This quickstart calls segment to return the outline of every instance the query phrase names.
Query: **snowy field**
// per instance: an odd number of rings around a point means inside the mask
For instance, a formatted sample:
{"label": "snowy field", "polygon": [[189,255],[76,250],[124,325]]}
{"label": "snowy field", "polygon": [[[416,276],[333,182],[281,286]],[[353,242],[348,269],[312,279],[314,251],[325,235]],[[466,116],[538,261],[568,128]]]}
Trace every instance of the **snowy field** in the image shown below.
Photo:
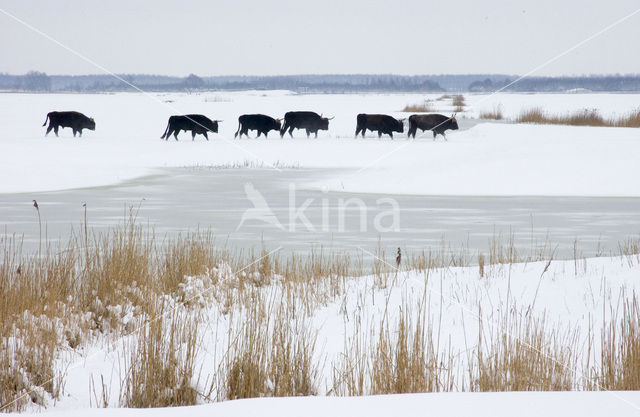
{"label": "snowy field", "polygon": [[[601,368],[603,339],[610,326],[621,326],[624,308],[635,305],[640,288],[640,258],[636,255],[533,262],[497,262],[486,266],[436,267],[413,271],[407,261],[396,274],[389,267],[376,274],[312,280],[292,283],[275,274],[265,276],[245,274],[224,263],[200,276],[183,276],[178,292],[160,296],[160,302],[179,324],[197,323],[192,385],[198,393],[198,405],[188,409],[121,410],[141,339],[138,330],[146,318],[133,304],[101,305],[94,307],[116,324],[94,331],[81,344],[69,348],[62,335],[55,361],[58,375],[64,376],[61,395],[55,399],[29,381],[21,382],[35,393],[25,411],[56,415],[122,417],[154,415],[204,414],[287,416],[380,416],[397,415],[560,416],[637,415],[640,410],[640,392],[583,391]],[[622,115],[638,107],[640,94],[503,94],[495,96],[465,94],[466,111],[458,114],[461,130],[448,132],[448,142],[425,133],[410,141],[401,133],[394,140],[369,133],[366,139],[353,139],[357,113],[385,113],[404,118],[403,106],[432,100],[436,111],[449,115],[454,111],[450,100],[437,100],[442,94],[295,94],[284,91],[255,92],[118,94],[0,94],[0,156],[1,194],[104,186],[164,171],[159,168],[217,166],[245,168],[336,168],[336,174],[297,185],[315,189],[365,193],[466,196],[553,196],[640,197],[640,134],[638,129],[524,125],[501,122],[476,122],[479,112],[500,107],[508,119],[526,109],[538,106],[554,114],[595,107],[605,116]],[[305,398],[270,398],[217,402],[228,398],[225,379],[243,336],[254,323],[261,337],[275,337],[277,324],[290,331],[295,342],[312,340],[313,395]],[[479,356],[498,345],[503,332],[515,331],[522,338],[521,326],[542,326],[544,356],[559,354],[570,381],[567,392],[495,393],[463,392],[478,386]],[[424,323],[424,343],[441,380],[437,389],[454,392],[350,397],[346,383],[356,363],[375,364],[375,349],[385,330],[391,339],[398,337],[401,320],[413,325]],[[328,132],[320,131],[318,139],[307,139],[302,131],[296,131],[294,140],[271,131],[269,139],[233,139],[239,114],[262,113],[281,118],[289,110],[312,110],[333,118]],[[160,139],[170,115],[196,113],[223,120],[219,134],[211,134],[209,142],[182,132],[179,141]],[[69,128],[45,138],[42,124],[48,111],[76,110],[96,119],[96,132],[85,130],[83,138],[73,138]],[[34,317],[26,310],[23,320],[44,321],[53,328],[69,325],[46,316]],[[376,393],[369,379],[362,386],[362,394]],[[92,321],[96,312],[83,311],[78,320]],[[134,285],[121,290],[138,297],[141,290]],[[169,333],[172,322],[164,317],[161,328]]]}
{"label": "snowy field", "polygon": [[[434,414],[441,416],[477,415],[482,416],[540,415],[557,416],[637,415],[640,405],[640,392],[488,393],[456,393],[396,395],[365,398],[341,398],[329,394],[341,392],[333,370],[339,368],[342,360],[358,350],[352,343],[358,336],[362,345],[374,344],[385,320],[394,335],[397,331],[396,323],[402,313],[414,323],[421,310],[420,301],[427,301],[422,312],[429,342],[455,376],[454,391],[463,390],[470,382],[466,371],[478,346],[479,317],[482,321],[483,343],[491,344],[492,337],[504,330],[504,316],[512,314],[523,320],[543,320],[552,343],[570,343],[572,359],[568,360],[577,382],[600,362],[600,337],[604,323],[619,319],[621,305],[640,289],[640,258],[632,256],[567,261],[538,262],[487,266],[481,278],[477,267],[443,268],[422,272],[402,271],[381,276],[366,276],[347,280],[341,293],[305,312],[301,309],[293,316],[288,316],[292,326],[315,336],[314,362],[318,367],[315,398],[245,400],[213,404],[201,398],[200,405],[183,412],[195,415],[218,413],[229,415],[297,416],[301,413],[312,416],[339,415],[373,416]],[[115,341],[99,340],[94,346],[63,352],[58,368],[66,375],[63,395],[55,402],[47,400],[53,415],[146,416],[146,411],[86,411],[98,403],[112,407],[121,405],[131,354],[135,349],[136,337],[132,335]],[[208,280],[231,283],[239,279],[226,266],[221,265],[205,277],[185,277],[180,294],[166,301],[184,318],[199,315],[195,384],[200,392],[209,392],[212,399],[221,394],[215,387],[232,345],[249,313],[240,304],[230,308],[206,291]],[[257,289],[251,299],[266,300],[275,311],[288,301],[275,276],[271,284]],[[121,306],[122,321],[130,320],[131,312]],[[153,411],[154,415],[177,415],[178,411]],[[184,301],[196,299],[188,307]]]}
{"label": "snowy field", "polygon": [[[429,131],[410,142],[403,133],[393,141],[370,133],[366,139],[353,139],[356,114],[361,113],[388,113],[402,118],[410,114],[400,112],[405,105],[434,100],[436,110],[449,115],[454,111],[450,100],[437,100],[440,94],[423,95],[395,94],[301,95],[283,91],[185,94],[0,94],[0,124],[3,130],[0,147],[2,157],[0,193],[40,191],[107,185],[153,173],[155,168],[247,164],[251,166],[349,168],[352,174],[332,177],[309,186],[340,191],[440,195],[640,196],[640,188],[635,180],[640,174],[637,156],[640,152],[640,134],[637,129],[522,125],[499,123],[470,123],[462,119],[476,117],[479,112],[501,104],[506,117],[513,117],[523,109],[535,107],[559,113],[585,108],[598,108],[603,115],[624,114],[639,106],[640,94],[500,94],[492,96],[466,94],[467,110],[458,116],[462,130],[448,132],[449,141],[432,141]],[[333,118],[328,132],[320,131],[318,140],[307,140],[303,131],[295,131],[295,139],[281,139],[276,132],[271,132],[269,140],[233,140],[238,115],[249,113],[262,113],[281,118],[288,110],[312,110]],[[200,135],[194,143],[184,131],[179,142],[160,140],[170,114],[200,113],[223,121],[218,135],[212,134],[209,143]],[[44,139],[45,127],[41,127],[47,113],[53,110],[78,110],[96,120],[96,132],[86,131],[83,138],[73,138],[70,129],[62,129],[60,139],[51,134]]]}

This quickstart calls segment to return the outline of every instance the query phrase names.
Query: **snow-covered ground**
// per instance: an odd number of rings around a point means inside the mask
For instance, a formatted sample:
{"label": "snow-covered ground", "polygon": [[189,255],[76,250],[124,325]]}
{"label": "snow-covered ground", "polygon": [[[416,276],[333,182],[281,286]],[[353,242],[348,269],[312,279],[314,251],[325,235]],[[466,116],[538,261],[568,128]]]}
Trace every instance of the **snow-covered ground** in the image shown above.
{"label": "snow-covered ground", "polygon": [[[399,111],[406,105],[436,98],[441,95],[390,94],[300,95],[282,91],[264,92],[229,92],[193,94],[0,94],[0,152],[2,156],[0,193],[39,191],[106,185],[152,173],[154,168],[202,165],[232,165],[248,163],[266,166],[352,168],[352,175],[331,177],[312,186],[344,191],[444,195],[531,195],[640,196],[640,188],[635,180],[640,174],[637,156],[640,152],[640,134],[637,129],[522,125],[498,123],[481,123],[467,130],[449,131],[449,141],[432,141],[429,132],[410,142],[403,133],[394,141],[371,134],[365,140],[353,138],[357,113],[388,113],[402,118],[409,115]],[[624,114],[638,106],[640,94],[501,94],[493,96],[465,94],[469,118],[502,102],[506,116],[516,115],[521,109],[539,106],[554,113],[584,108],[598,108],[605,114]],[[233,140],[238,116],[245,113],[263,113],[281,118],[286,111],[303,109],[334,116],[328,132],[320,132],[318,140],[307,140],[303,131],[296,131],[296,139],[282,139],[274,131],[269,140]],[[220,133],[207,142],[199,135],[194,143],[184,131],[179,142],[159,140],[170,114],[200,113],[222,121]],[[70,129],[62,129],[60,139],[51,134],[45,139],[43,123],[47,112],[53,110],[78,110],[96,119],[96,132],[86,131],[83,138],[73,138]],[[450,100],[435,101],[435,109],[447,114],[453,111]]]}
{"label": "snow-covered ground", "polygon": [[432,415],[442,417],[472,416],[477,417],[527,417],[552,416],[565,417],[570,415],[584,417],[617,416],[615,417],[637,416],[639,411],[636,405],[640,402],[640,392],[511,392],[509,393],[459,393],[411,394],[356,397],[317,397],[263,398],[232,401],[198,406],[175,408],[130,409],[84,409],[46,412],[46,416],[86,417],[171,417],[187,414],[192,417],[207,417],[213,415],[239,416],[282,417],[325,417],[329,416],[376,417],[402,416],[406,417]]}
{"label": "snow-covered ground", "polygon": [[[305,322],[317,336],[314,358],[319,365],[317,393],[324,397],[335,385],[332,370],[349,351],[347,341],[359,333],[365,346],[375,342],[383,317],[393,329],[403,309],[410,307],[409,315],[419,313],[419,300],[427,300],[426,319],[437,339],[436,350],[461,359],[454,365],[459,368],[459,384],[467,377],[464,368],[470,352],[477,347],[479,313],[482,317],[484,337],[504,331],[502,318],[514,311],[521,317],[544,318],[546,331],[556,332],[555,340],[564,340],[562,335],[575,335],[576,375],[581,377],[587,357],[596,369],[599,362],[599,339],[603,323],[620,318],[620,308],[639,288],[640,257],[618,257],[487,266],[484,277],[480,277],[478,267],[432,269],[429,274],[406,270],[388,276],[383,286],[379,277],[368,276],[349,279],[341,295],[318,305],[309,313],[298,312],[296,319]],[[302,409],[309,415],[326,415],[330,413],[376,416],[402,410],[402,414],[421,415],[428,409],[441,416],[474,415],[511,415],[588,416],[603,415],[605,410],[614,415],[636,415],[640,406],[640,392],[613,393],[609,392],[522,393],[498,394],[465,393],[425,394],[348,399],[329,396],[325,398],[267,399],[201,405],[187,412],[196,414],[214,412],[236,415],[265,411],[269,415],[298,415]],[[135,339],[129,336],[113,344],[102,341],[91,347],[63,354],[58,366],[65,375],[64,395],[47,409],[55,412],[84,413],[101,398],[101,378],[104,378],[109,407],[119,406],[126,373],[126,361]],[[199,324],[199,342],[197,362],[199,391],[205,393],[208,384],[215,380],[228,351],[228,341],[235,336],[245,316],[232,314],[214,301],[206,305],[204,317]],[[183,298],[198,297],[203,277],[185,278]],[[277,281],[259,290],[276,304],[285,302]],[[236,277],[224,266],[211,272],[210,278],[234,281]],[[121,411],[103,412],[110,416],[140,414],[144,411]],[[182,411],[161,411],[173,415]]]}

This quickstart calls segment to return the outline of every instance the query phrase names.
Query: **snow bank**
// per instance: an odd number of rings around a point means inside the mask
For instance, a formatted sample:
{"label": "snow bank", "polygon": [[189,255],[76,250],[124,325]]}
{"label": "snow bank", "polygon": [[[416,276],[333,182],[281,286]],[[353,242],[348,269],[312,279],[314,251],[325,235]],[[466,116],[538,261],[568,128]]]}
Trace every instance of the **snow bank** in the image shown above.
{"label": "snow bank", "polygon": [[212,415],[276,417],[316,417],[339,416],[360,417],[419,416],[432,415],[442,417],[452,416],[497,417],[579,416],[584,417],[609,415],[618,417],[637,416],[639,410],[640,392],[513,392],[511,393],[455,393],[391,395],[360,397],[314,397],[268,398],[241,400],[189,407],[152,409],[81,409],[70,411],[55,411],[46,413],[47,416],[84,417],[167,417],[186,415],[193,417],[208,417]]}

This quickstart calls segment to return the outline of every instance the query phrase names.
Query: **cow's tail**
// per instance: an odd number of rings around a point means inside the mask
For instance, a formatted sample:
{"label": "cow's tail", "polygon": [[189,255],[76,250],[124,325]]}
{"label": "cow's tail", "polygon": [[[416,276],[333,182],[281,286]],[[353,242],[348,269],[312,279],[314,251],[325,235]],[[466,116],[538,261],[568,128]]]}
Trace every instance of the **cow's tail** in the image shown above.
{"label": "cow's tail", "polygon": [[46,125],[48,120],[49,120],[49,113],[48,113],[45,120],[44,124],[41,126],[45,126]]}
{"label": "cow's tail", "polygon": [[239,125],[237,131],[235,133],[234,137],[235,139],[238,135],[242,127],[242,122],[239,121]]}
{"label": "cow's tail", "polygon": [[161,137],[161,139],[166,139],[164,138],[168,136],[169,127],[170,125],[170,121],[168,121],[167,126],[165,131]]}

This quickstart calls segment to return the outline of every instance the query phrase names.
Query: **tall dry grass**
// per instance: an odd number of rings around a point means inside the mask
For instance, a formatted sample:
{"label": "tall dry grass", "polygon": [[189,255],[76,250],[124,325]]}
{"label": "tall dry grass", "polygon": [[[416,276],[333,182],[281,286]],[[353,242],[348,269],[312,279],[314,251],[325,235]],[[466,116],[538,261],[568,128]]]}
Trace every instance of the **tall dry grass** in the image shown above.
{"label": "tall dry grass", "polygon": [[258,297],[239,320],[237,330],[233,329],[229,334],[229,341],[226,353],[226,358],[217,389],[219,399],[237,399],[270,396],[281,397],[286,396],[315,395],[317,391],[318,364],[314,361],[315,335],[301,319],[291,314],[289,310]]}
{"label": "tall dry grass", "polygon": [[423,103],[413,104],[406,105],[402,110],[402,112],[410,112],[419,113],[424,112],[426,113],[435,111],[433,104],[433,102],[429,100],[425,100]]}
{"label": "tall dry grass", "polygon": [[481,322],[476,353],[477,369],[469,368],[472,391],[566,391],[577,387],[577,340],[576,334],[554,328],[548,330],[544,319],[538,319],[514,313],[508,313],[498,326],[484,326]]}
{"label": "tall dry grass", "polygon": [[185,274],[200,275],[223,260],[223,253],[216,251],[210,235],[199,233],[158,244],[153,233],[135,224],[135,218],[130,218],[121,225],[103,233],[89,233],[86,225],[78,232],[74,232],[65,247],[58,249],[48,246],[38,252],[40,256],[22,255],[20,242],[12,241],[5,244],[0,273],[0,384],[0,403],[7,406],[3,410],[20,410],[31,401],[38,404],[43,403],[46,395],[56,399],[63,383],[63,375],[57,375],[54,366],[57,351],[62,348],[74,349],[98,334],[119,336],[133,331],[136,318],[153,316],[158,299],[163,295],[177,292]]}
{"label": "tall dry grass", "polygon": [[394,331],[390,332],[388,328],[381,330],[377,344],[372,352],[371,373],[371,394],[384,394],[451,391],[455,385],[454,368],[456,359],[448,355],[448,351],[440,352],[435,342],[434,329],[430,323],[425,323],[425,317],[421,314],[413,322],[405,308],[400,314]]}
{"label": "tall dry grass", "polygon": [[503,110],[501,105],[495,105],[492,110],[486,110],[480,111],[479,116],[480,119],[493,120],[503,120],[504,118]]}
{"label": "tall dry grass", "polygon": [[345,338],[344,353],[333,366],[333,384],[328,393],[333,394],[354,396],[384,394],[450,391],[456,387],[456,372],[457,358],[448,351],[440,348],[437,337],[439,323],[435,323],[427,316],[426,293],[416,306],[406,302],[400,309],[397,319],[390,327],[388,314],[383,315],[380,323],[373,323],[369,330],[363,329],[361,320],[358,321],[351,336]]}
{"label": "tall dry grass", "polygon": [[635,293],[631,300],[625,301],[622,311],[622,318],[618,321],[615,317],[605,325],[601,338],[601,355],[599,367],[593,371],[589,386],[590,389],[622,390],[640,390],[640,307]]}
{"label": "tall dry grass", "polygon": [[465,99],[463,95],[454,95],[452,99],[452,105],[455,106],[459,106],[461,107],[466,105],[465,103]]}
{"label": "tall dry grass", "polygon": [[198,346],[198,315],[180,314],[173,312],[166,317],[163,310],[155,311],[154,317],[139,334],[136,346],[131,355],[124,389],[122,395],[121,402],[125,407],[141,408],[195,405],[198,400],[196,359]]}
{"label": "tall dry grass", "polygon": [[597,109],[585,109],[562,115],[555,115],[549,114],[540,108],[530,108],[522,111],[514,120],[518,123],[547,124],[582,126],[611,127],[632,127],[636,128],[640,127],[640,109],[634,110],[625,115],[616,117],[606,118],[600,114]]}

